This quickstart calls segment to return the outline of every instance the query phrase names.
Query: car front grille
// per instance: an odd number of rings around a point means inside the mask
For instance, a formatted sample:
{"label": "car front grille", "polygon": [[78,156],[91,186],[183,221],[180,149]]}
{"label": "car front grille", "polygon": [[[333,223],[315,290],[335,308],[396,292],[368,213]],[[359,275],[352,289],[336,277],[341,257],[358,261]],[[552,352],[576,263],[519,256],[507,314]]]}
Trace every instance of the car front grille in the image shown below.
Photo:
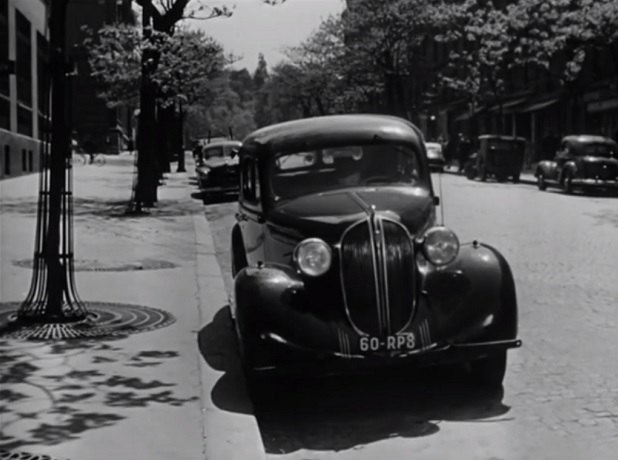
{"label": "car front grille", "polygon": [[340,246],[340,268],[342,289],[346,311],[351,322],[360,332],[381,337],[399,332],[409,323],[414,312],[415,301],[414,250],[412,240],[404,227],[395,221],[374,215],[349,227],[343,235]]}
{"label": "car front grille", "polygon": [[224,166],[222,167],[212,169],[209,175],[209,179],[216,185],[233,185],[238,184],[239,180],[238,166]]}
{"label": "car front grille", "polygon": [[608,163],[602,162],[597,162],[593,163],[589,162],[583,164],[583,178],[606,180],[611,180],[615,179],[618,175],[618,169],[615,164]]}

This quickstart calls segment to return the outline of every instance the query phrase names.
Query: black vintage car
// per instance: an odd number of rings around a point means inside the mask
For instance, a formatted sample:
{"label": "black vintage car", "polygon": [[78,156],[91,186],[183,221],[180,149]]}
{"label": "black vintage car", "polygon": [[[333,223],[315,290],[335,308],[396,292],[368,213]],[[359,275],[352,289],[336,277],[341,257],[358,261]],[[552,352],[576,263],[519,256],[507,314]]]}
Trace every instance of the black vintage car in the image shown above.
{"label": "black vintage car", "polygon": [[238,141],[230,140],[224,140],[205,145],[196,156],[196,170],[199,187],[202,192],[204,201],[209,201],[225,193],[238,193],[239,183],[238,158],[237,153],[242,143]]}
{"label": "black vintage car", "polygon": [[618,144],[610,138],[593,135],[571,135],[563,138],[561,146],[553,160],[546,160],[539,163],[535,172],[538,188],[543,191],[550,185],[555,185],[562,188],[565,193],[572,193],[576,187],[598,187],[618,189]]}
{"label": "black vintage car", "polygon": [[433,190],[422,135],[414,125],[399,118],[375,115],[337,115],[287,122],[260,129],[246,138],[240,151],[241,184],[237,221],[232,231],[231,246],[235,296],[231,310],[247,375],[263,376],[266,371],[296,369],[318,363],[320,372],[346,372],[369,366],[469,362],[474,377],[483,384],[501,385],[506,367],[506,350],[521,345],[517,337],[517,306],[514,282],[508,263],[495,248],[476,242],[460,245],[454,232],[435,223],[435,207],[439,201]]}
{"label": "black vintage car", "polygon": [[520,177],[523,166],[526,143],[526,139],[521,137],[508,136],[504,135],[482,135],[478,137],[479,143],[479,148],[466,162],[464,169],[464,173],[467,178],[471,180],[478,176],[484,182],[490,177],[494,177],[498,182],[506,182],[509,178],[514,182],[518,182]]}

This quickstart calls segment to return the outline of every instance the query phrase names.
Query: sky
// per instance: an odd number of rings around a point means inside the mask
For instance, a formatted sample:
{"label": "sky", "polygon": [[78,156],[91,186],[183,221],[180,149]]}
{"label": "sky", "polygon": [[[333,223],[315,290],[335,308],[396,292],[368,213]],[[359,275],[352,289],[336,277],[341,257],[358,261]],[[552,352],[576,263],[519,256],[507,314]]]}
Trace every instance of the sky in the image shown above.
{"label": "sky", "polygon": [[285,58],[283,51],[286,47],[298,45],[315,31],[323,19],[342,11],[345,5],[345,0],[288,0],[284,3],[276,6],[269,6],[258,0],[221,0],[205,3],[209,5],[226,5],[230,7],[235,5],[234,14],[228,18],[219,18],[202,21],[190,21],[191,26],[202,29],[222,44],[226,53],[230,53],[243,58],[234,63],[232,67],[239,69],[246,68],[251,72],[255,70],[260,52],[264,54],[269,69]]}

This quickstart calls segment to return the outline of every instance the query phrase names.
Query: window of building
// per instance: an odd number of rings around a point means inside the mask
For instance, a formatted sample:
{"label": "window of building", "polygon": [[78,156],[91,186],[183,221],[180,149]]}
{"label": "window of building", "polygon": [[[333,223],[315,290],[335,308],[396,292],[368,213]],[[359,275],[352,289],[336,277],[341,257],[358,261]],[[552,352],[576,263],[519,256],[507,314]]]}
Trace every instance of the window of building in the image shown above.
{"label": "window of building", "polygon": [[44,36],[41,33],[37,32],[37,84],[38,106],[39,114],[43,114],[48,112],[49,105],[49,93],[48,88],[50,79],[48,63],[49,55],[49,47],[48,42]]}
{"label": "window of building", "polygon": [[[0,0],[0,61],[4,61],[8,60],[9,54],[9,40],[8,17],[8,0]],[[0,94],[9,95],[9,79],[8,75],[0,74]]]}
{"label": "window of building", "polygon": [[28,170],[33,173],[34,169],[33,156],[33,152],[34,151],[30,150],[28,152]]}
{"label": "window of building", "polygon": [[17,113],[17,132],[31,137],[33,134],[33,128],[32,111],[28,108],[18,104]]}
{"label": "window of building", "polygon": [[11,173],[11,166],[10,147],[7,145],[5,145],[4,150],[4,174],[6,175],[10,175]]}
{"label": "window of building", "polygon": [[31,25],[27,18],[17,10],[15,10],[16,32],[16,68],[17,90],[17,100],[28,106],[32,106],[32,62]]}
{"label": "window of building", "polygon": [[10,101],[6,98],[0,94],[0,128],[10,130]]}

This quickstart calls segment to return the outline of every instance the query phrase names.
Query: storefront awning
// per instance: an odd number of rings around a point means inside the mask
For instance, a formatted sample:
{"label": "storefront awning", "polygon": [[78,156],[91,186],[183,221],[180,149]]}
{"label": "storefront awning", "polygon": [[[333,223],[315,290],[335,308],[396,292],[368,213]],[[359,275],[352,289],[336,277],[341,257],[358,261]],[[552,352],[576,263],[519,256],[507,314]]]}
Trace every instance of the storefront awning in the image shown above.
{"label": "storefront awning", "polygon": [[[502,109],[503,113],[511,113],[516,112],[515,108],[526,101],[527,97],[524,97],[506,102],[502,104]],[[500,110],[500,104],[496,104],[489,109],[490,112],[495,112]]]}
{"label": "storefront awning", "polygon": [[538,111],[546,108],[559,102],[560,98],[554,98],[545,101],[537,102],[533,104],[527,106],[518,112],[520,113],[526,113]]}
{"label": "storefront awning", "polygon": [[460,122],[468,120],[473,117],[486,110],[486,106],[482,106],[472,111],[469,111],[462,113],[456,117],[453,121],[458,122]]}

